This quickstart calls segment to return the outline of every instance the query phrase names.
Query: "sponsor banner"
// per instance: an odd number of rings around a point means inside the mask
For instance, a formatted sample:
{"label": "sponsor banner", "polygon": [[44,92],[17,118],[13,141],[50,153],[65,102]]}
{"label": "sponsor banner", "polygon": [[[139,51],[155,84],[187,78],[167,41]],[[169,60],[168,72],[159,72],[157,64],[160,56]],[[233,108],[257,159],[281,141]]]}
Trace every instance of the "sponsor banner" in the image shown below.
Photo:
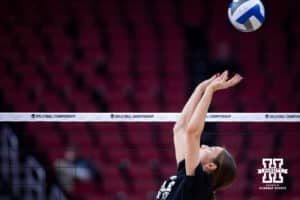
{"label": "sponsor banner", "polygon": [[[113,113],[53,113],[40,113],[18,112],[13,112],[9,113],[0,113],[0,122],[41,122],[45,121],[50,122],[176,122],[181,113],[117,113],[119,112]],[[208,113],[206,118],[206,122],[271,122],[300,122],[300,113]]]}
{"label": "sponsor banner", "polygon": [[291,120],[295,119],[293,120],[298,121],[300,120],[300,114],[298,113],[277,113],[279,114],[273,113],[268,113],[266,114],[265,115],[265,119],[268,120],[277,120],[275,119],[284,120]]}
{"label": "sponsor banner", "polygon": [[113,113],[110,115],[111,119],[139,119],[144,118],[153,119],[155,115],[153,114],[115,114]]}
{"label": "sponsor banner", "polygon": [[31,114],[31,118],[34,119],[65,119],[76,118],[76,114]]}

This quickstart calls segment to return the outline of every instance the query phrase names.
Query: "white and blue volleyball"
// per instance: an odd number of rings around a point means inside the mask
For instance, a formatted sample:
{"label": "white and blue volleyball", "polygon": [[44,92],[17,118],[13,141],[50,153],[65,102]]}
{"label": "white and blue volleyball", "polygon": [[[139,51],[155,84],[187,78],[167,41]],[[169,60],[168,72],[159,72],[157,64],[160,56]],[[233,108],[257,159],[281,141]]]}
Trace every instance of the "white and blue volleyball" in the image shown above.
{"label": "white and blue volleyball", "polygon": [[265,19],[265,11],[263,3],[259,0],[233,0],[230,4],[228,10],[228,16],[230,21],[235,28],[240,31],[245,32],[252,32],[260,28],[262,25]]}

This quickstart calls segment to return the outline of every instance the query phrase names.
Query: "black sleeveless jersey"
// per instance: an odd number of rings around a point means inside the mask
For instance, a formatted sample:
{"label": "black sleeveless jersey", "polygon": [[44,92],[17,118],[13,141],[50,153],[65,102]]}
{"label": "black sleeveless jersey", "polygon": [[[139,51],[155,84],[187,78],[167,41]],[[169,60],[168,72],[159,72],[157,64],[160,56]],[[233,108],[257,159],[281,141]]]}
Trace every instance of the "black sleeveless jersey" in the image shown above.
{"label": "black sleeveless jersey", "polygon": [[178,164],[178,170],[176,175],[172,176],[163,183],[156,197],[156,200],[209,200],[212,191],[211,186],[211,175],[203,171],[201,163],[199,164],[195,170],[195,176],[187,176],[185,172],[185,159]]}

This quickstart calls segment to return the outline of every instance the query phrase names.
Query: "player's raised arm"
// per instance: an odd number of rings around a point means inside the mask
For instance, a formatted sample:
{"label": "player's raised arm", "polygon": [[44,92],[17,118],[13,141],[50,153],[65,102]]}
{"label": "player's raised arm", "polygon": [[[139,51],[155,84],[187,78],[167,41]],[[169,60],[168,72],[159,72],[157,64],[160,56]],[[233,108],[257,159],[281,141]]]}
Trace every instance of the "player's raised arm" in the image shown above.
{"label": "player's raised arm", "polygon": [[195,89],[185,105],[178,119],[175,124],[174,129],[174,131],[181,129],[183,129],[187,127],[187,124],[191,118],[192,115],[194,111],[206,88],[219,74],[215,74],[217,75],[214,75],[208,79],[198,84],[198,85]]}
{"label": "player's raised arm", "polygon": [[207,86],[215,79],[216,79],[219,74],[217,74],[202,82],[197,86],[187,102],[184,107],[178,119],[173,128],[174,136],[175,153],[177,164],[182,160],[184,159],[184,154],[185,156],[184,149],[184,134],[187,127],[187,125],[190,120],[193,113],[203,94]]}
{"label": "player's raised arm", "polygon": [[214,92],[234,86],[242,80],[241,76],[237,74],[232,77],[232,78],[228,80],[228,71],[225,71],[219,76],[211,81],[209,85],[206,88],[204,93],[202,97],[195,108],[191,117],[189,121],[186,129],[184,149],[185,154],[184,156],[186,160],[186,175],[194,175],[195,168],[199,165],[199,154],[200,140],[204,126],[207,113],[213,97]]}

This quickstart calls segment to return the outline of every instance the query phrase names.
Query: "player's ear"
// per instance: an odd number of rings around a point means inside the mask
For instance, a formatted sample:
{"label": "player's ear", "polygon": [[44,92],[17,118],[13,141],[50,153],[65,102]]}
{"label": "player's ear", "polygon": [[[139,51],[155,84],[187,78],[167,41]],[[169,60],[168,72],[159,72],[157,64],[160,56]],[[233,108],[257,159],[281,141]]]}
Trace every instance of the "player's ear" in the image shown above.
{"label": "player's ear", "polygon": [[217,165],[215,163],[211,162],[210,162],[204,165],[204,171],[208,172],[209,173],[210,173],[217,169]]}

